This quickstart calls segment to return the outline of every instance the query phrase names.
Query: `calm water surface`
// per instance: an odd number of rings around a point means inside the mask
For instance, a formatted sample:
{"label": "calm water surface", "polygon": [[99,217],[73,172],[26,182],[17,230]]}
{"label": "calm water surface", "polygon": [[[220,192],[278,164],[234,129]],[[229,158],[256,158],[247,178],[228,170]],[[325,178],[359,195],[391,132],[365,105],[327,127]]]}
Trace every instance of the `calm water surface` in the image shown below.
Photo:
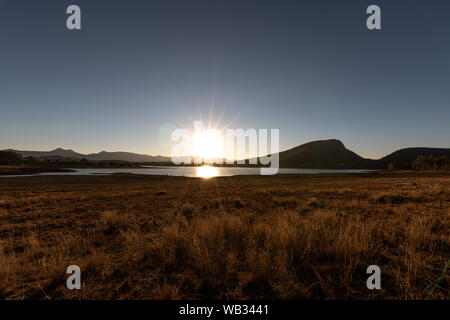
{"label": "calm water surface", "polygon": [[[156,167],[144,167],[142,168],[120,168],[116,169],[104,168],[82,168],[72,169],[77,171],[75,172],[64,172],[44,173],[34,174],[31,176],[39,175],[105,175],[117,173],[125,173],[149,175],[183,176],[190,177],[200,177],[207,178],[216,176],[253,175],[259,175],[261,171],[257,168],[239,167]],[[284,168],[279,170],[278,174],[318,174],[341,173],[360,173],[374,171],[372,170],[342,170],[320,169],[290,169]],[[15,175],[16,176],[3,176],[6,177],[19,177]],[[22,176],[29,176],[31,175],[19,175]]]}

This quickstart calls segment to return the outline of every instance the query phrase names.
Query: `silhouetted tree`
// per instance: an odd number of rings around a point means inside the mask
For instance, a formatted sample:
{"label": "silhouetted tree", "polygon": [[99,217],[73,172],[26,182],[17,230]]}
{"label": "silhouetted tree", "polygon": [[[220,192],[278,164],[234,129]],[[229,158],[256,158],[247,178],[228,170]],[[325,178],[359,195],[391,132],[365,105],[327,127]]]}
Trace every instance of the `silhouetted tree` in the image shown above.
{"label": "silhouetted tree", "polygon": [[80,161],[80,165],[85,166],[93,165],[91,164],[93,163],[89,160],[85,158],[82,158]]}
{"label": "silhouetted tree", "polygon": [[39,159],[35,157],[29,156],[31,157],[26,157],[24,160],[25,163],[28,164],[36,165],[41,163],[40,159]]}
{"label": "silhouetted tree", "polygon": [[450,168],[450,159],[446,156],[436,157],[436,158],[431,155],[420,155],[416,158],[417,159],[413,161],[412,166],[415,170],[449,170]]}
{"label": "silhouetted tree", "polygon": [[19,154],[16,153],[12,151],[0,151],[0,164],[6,165],[10,165],[19,164],[23,163],[23,157]]}

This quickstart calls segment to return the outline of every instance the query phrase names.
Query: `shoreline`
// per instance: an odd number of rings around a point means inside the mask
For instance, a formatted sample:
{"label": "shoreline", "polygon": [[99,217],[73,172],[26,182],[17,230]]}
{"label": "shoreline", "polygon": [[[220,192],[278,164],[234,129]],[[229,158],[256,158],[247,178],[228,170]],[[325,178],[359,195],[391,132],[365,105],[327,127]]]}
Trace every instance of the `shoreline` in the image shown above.
{"label": "shoreline", "polygon": [[[118,170],[123,169],[132,169],[137,170],[144,169],[160,169],[169,167],[156,166],[136,167],[132,168],[116,167],[88,167],[72,168],[25,166],[7,165],[0,165],[0,177],[29,177],[41,175],[57,175],[61,172],[61,176],[65,176],[69,173],[77,173],[79,169],[89,170],[104,169]],[[431,176],[432,175],[446,175],[450,173],[449,171],[429,170],[430,171],[402,170],[356,170],[359,172],[348,172],[355,169],[315,169],[303,168],[302,170],[317,170],[320,172],[292,172],[278,173],[273,176],[301,176],[305,175],[309,176],[348,175],[386,175],[386,176],[411,174]],[[119,172],[95,173],[86,173],[74,174],[81,176],[92,176],[90,175],[101,176],[127,175],[134,176],[171,176],[194,177],[187,175],[179,175],[151,173]],[[218,175],[214,178],[234,176],[255,176],[260,174],[250,174],[246,174]],[[296,170],[296,168],[279,168],[281,169]],[[191,167],[179,166],[175,168],[193,168]],[[243,169],[255,169],[251,167],[240,167]]]}
{"label": "shoreline", "polygon": [[0,176],[19,175],[32,175],[42,173],[59,173],[76,172],[75,170],[63,168],[59,168],[51,167],[47,168],[43,167],[19,166],[0,166]]}

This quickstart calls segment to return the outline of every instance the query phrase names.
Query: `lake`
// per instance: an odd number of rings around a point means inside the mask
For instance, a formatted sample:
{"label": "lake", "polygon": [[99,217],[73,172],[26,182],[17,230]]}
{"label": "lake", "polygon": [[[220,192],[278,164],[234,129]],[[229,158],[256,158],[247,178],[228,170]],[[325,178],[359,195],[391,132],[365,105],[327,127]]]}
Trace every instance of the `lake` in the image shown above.
{"label": "lake", "polygon": [[[183,176],[190,177],[200,177],[204,178],[242,175],[259,175],[261,171],[257,168],[241,167],[211,167],[207,166],[199,167],[156,167],[133,168],[75,168],[76,172],[65,172],[43,173],[28,175],[0,176],[3,177],[17,177],[26,176],[49,175],[105,175],[117,173],[124,173],[150,175]],[[321,169],[293,169],[283,168],[279,170],[278,174],[322,174],[345,173],[361,173],[375,171],[373,170],[343,170]]]}

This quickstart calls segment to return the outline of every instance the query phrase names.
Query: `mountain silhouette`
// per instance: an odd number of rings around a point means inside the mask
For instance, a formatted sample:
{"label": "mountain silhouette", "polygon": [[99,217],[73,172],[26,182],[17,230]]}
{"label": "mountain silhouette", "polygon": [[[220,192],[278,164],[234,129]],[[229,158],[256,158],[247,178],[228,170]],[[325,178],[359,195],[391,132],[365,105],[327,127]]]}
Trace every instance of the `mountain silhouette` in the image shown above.
{"label": "mountain silhouette", "polygon": [[363,158],[352,151],[348,150],[341,141],[334,139],[310,142],[279,153],[280,167],[285,168],[303,168],[326,169],[367,169],[376,167],[376,161]]}
{"label": "mountain silhouette", "polygon": [[383,168],[388,166],[391,162],[397,168],[409,168],[412,161],[416,159],[420,155],[431,155],[434,157],[446,156],[450,158],[450,148],[422,148],[407,148],[396,151],[378,160],[378,165]]}
{"label": "mountain silhouette", "polygon": [[128,152],[110,152],[102,151],[102,152],[90,154],[85,157],[90,160],[100,161],[111,160],[115,160],[133,162],[163,162],[170,161],[170,157],[158,156],[153,156]]}
{"label": "mountain silhouette", "polygon": [[[435,157],[444,156],[450,157],[450,148],[427,148],[421,147],[407,148],[396,151],[378,160],[367,159],[346,148],[340,140],[334,139],[309,142],[279,153],[280,167],[285,168],[339,169],[387,169],[390,164],[394,164],[395,168],[404,169],[411,168],[411,163],[420,155],[431,155]],[[155,156],[126,152],[111,152],[103,151],[98,153],[82,154],[69,149],[59,148],[51,151],[21,151],[9,149],[4,151],[12,151],[17,153],[24,157],[34,157],[42,159],[86,159],[96,161],[121,161],[147,163],[171,164],[171,158],[166,156]]]}
{"label": "mountain silhouette", "polygon": [[21,151],[10,149],[6,150],[8,151],[12,151],[17,153],[23,156],[24,157],[29,157],[44,158],[42,157],[51,158],[78,158],[80,159],[84,157],[84,155],[73,151],[74,150],[58,148],[57,149],[50,151]]}
{"label": "mountain silhouette", "polygon": [[139,162],[166,162],[170,161],[170,157],[158,156],[154,156],[142,154],[133,153],[129,152],[109,152],[103,151],[98,153],[84,154],[78,153],[72,150],[68,149],[57,148],[57,149],[50,151],[23,151],[8,149],[8,151],[13,151],[23,156],[21,157],[34,157],[44,159],[80,159],[84,158],[89,160],[98,161],[116,161]]}

